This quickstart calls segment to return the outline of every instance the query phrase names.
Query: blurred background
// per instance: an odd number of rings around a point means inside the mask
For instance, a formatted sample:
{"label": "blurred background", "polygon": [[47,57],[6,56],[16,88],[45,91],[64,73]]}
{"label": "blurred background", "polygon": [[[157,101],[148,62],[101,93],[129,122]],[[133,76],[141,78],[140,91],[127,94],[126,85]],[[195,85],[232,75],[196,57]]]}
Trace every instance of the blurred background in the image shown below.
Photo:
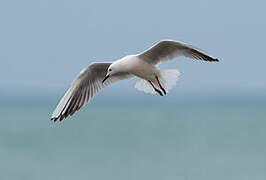
{"label": "blurred background", "polygon": [[[77,179],[148,179],[157,180],[161,179],[202,180],[222,179],[242,180],[247,179],[262,180],[266,179],[266,110],[266,93],[265,72],[266,62],[264,57],[266,24],[265,1],[228,1],[201,0],[197,1],[139,1],[111,1],[29,0],[15,1],[0,1],[0,133],[0,179],[16,180]],[[178,68],[181,73],[180,79],[167,96],[150,95],[136,90],[134,86],[136,79],[119,82],[105,89],[86,106],[73,116],[59,123],[50,122],[49,118],[58,101],[73,80],[85,66],[95,61],[113,61],[126,55],[140,53],[162,39],[170,39],[179,40],[198,47],[220,59],[219,63],[200,62],[181,57],[162,65],[161,68]]]}

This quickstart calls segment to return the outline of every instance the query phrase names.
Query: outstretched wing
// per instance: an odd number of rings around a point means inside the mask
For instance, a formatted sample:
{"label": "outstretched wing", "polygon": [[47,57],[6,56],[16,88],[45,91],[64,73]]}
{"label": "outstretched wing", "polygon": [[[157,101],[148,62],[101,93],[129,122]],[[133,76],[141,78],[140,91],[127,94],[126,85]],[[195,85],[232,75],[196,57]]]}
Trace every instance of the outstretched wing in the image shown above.
{"label": "outstretched wing", "polygon": [[51,120],[56,121],[59,119],[60,121],[67,117],[72,115],[91,100],[99,91],[108,85],[118,80],[126,79],[132,76],[128,73],[119,73],[115,74],[109,78],[102,84],[102,81],[106,74],[107,70],[111,63],[93,63],[81,71],[80,75],[74,80],[61,99],[53,112],[52,117],[51,115]]}
{"label": "outstretched wing", "polygon": [[200,50],[197,49],[189,45],[185,44],[181,42],[169,40],[163,40],[165,41],[161,41],[149,49],[142,53],[137,56],[149,63],[154,65],[164,61],[170,60],[178,56],[184,56],[190,58],[207,61],[218,61],[218,59],[210,56]]}

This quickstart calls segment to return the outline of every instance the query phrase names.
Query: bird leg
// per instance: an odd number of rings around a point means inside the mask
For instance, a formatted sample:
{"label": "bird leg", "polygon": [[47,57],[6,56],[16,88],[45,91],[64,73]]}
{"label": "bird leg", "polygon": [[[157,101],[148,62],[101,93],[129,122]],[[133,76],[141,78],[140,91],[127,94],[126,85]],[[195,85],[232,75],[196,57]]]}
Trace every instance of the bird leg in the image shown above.
{"label": "bird leg", "polygon": [[152,85],[152,86],[155,91],[160,95],[163,96],[162,92],[156,88],[154,86],[150,80],[147,81]]}
{"label": "bird leg", "polygon": [[158,76],[155,76],[157,81],[160,88],[164,93],[166,96],[166,91],[165,90],[162,86],[159,80]]}

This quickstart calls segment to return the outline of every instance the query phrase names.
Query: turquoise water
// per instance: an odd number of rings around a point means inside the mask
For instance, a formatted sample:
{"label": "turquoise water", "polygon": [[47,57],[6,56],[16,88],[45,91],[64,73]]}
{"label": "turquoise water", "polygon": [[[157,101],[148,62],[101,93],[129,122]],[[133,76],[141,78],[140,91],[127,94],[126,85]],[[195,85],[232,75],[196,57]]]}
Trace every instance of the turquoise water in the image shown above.
{"label": "turquoise water", "polygon": [[56,101],[24,101],[4,103],[0,104],[1,123],[0,130],[0,180],[6,180],[41,180],[54,179],[59,180],[86,179],[101,180],[106,179],[123,180],[142,179],[160,180],[164,179],[171,180],[246,180],[266,180],[266,101],[235,101],[223,100],[207,102],[196,101],[182,102],[177,103],[155,99],[151,102],[147,102],[144,98],[141,102],[135,101],[131,103],[121,101],[116,103],[96,101],[88,105],[75,115],[60,123],[54,123],[49,121],[50,114],[54,107]]}

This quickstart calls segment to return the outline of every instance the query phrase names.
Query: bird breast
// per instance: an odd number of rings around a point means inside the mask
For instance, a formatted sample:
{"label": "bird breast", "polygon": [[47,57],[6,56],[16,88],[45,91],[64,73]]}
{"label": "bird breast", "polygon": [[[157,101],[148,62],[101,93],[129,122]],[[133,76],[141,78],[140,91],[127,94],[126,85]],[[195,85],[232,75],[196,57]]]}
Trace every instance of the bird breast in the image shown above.
{"label": "bird breast", "polygon": [[152,65],[144,61],[136,56],[130,56],[129,58],[128,56],[126,60],[125,58],[126,66],[127,66],[126,68],[128,72],[134,75],[143,79],[149,80],[154,78],[154,77],[157,73],[158,70]]}

